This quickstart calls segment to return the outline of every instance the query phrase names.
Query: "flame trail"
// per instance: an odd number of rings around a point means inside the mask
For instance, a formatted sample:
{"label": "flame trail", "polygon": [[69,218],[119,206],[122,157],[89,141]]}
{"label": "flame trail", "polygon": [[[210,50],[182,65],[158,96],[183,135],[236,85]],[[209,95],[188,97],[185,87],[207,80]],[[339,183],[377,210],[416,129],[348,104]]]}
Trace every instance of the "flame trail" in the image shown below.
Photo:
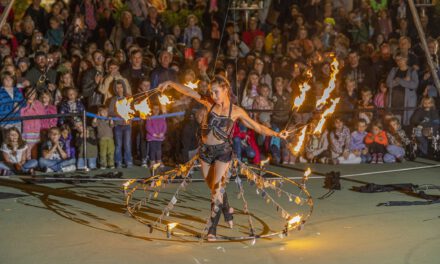
{"label": "flame trail", "polygon": [[313,132],[313,134],[320,134],[325,123],[327,117],[331,115],[335,110],[336,107],[340,100],[340,98],[335,98],[337,99],[329,99],[332,101],[332,105],[324,111],[324,112],[321,116],[321,118],[318,123]]}
{"label": "flame trail", "polygon": [[330,98],[330,94],[333,92],[336,87],[336,76],[339,72],[339,63],[336,58],[333,58],[333,62],[331,64],[331,70],[332,70],[328,87],[324,90],[322,97],[316,102],[316,108],[318,108],[327,104],[327,100]]}
{"label": "flame trail", "polygon": [[148,117],[151,113],[151,109],[149,106],[149,104],[148,99],[144,99],[146,100],[143,100],[139,103],[135,105],[134,104],[134,109],[139,112],[141,120],[142,119],[147,119],[147,115]]}
{"label": "flame trail", "polygon": [[131,119],[132,119],[135,112],[131,107],[131,104],[133,100],[133,98],[125,98],[121,100],[118,100],[115,105],[117,113],[127,122]]}
{"label": "flame trail", "polygon": [[198,82],[199,84],[200,80],[195,81],[197,82],[188,82],[184,84],[186,86],[192,89],[193,89],[193,90],[198,88]]}
{"label": "flame trail", "polygon": [[308,92],[311,88],[311,86],[306,82],[300,85],[300,95],[297,96],[294,100],[294,104],[292,109],[293,109],[297,108],[295,109],[299,110],[299,109],[304,102],[305,101],[307,90]]}

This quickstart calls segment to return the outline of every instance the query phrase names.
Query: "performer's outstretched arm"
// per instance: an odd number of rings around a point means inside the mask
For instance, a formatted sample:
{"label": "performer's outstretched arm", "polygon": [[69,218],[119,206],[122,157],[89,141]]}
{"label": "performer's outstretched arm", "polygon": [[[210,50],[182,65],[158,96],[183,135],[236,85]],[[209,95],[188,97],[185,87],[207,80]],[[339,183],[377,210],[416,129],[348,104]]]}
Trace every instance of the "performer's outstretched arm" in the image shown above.
{"label": "performer's outstretched arm", "polygon": [[199,93],[192,89],[181,84],[175,82],[169,81],[165,81],[158,86],[158,89],[163,92],[168,87],[170,87],[182,94],[190,97],[194,99],[198,102],[208,107],[213,106],[207,101],[202,99],[201,95]]}
{"label": "performer's outstretched arm", "polygon": [[251,118],[249,116],[242,108],[238,107],[237,106],[238,115],[238,119],[240,119],[246,127],[253,130],[258,133],[261,134],[268,136],[272,136],[279,137],[285,139],[286,139],[288,135],[287,131],[284,130],[280,132],[276,132],[269,128],[255,121]]}

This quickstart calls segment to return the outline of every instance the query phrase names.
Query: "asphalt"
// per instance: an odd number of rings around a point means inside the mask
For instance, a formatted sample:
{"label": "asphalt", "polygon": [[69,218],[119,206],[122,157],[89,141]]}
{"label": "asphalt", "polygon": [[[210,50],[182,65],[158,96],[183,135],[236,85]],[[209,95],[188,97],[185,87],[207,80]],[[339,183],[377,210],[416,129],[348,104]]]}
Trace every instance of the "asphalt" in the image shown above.
{"label": "asphalt", "polygon": [[[48,181],[30,183],[15,177],[0,177],[0,263],[223,263],[385,263],[407,264],[438,263],[440,256],[440,204],[404,206],[376,206],[389,201],[425,201],[420,198],[396,191],[370,194],[354,192],[350,188],[368,183],[385,184],[404,183],[440,185],[440,167],[428,167],[440,164],[426,159],[398,164],[358,165],[311,165],[313,173],[306,185],[314,200],[313,213],[300,231],[291,231],[287,237],[276,236],[258,240],[207,242],[194,236],[203,232],[209,209],[209,194],[204,182],[195,180],[181,191],[174,209],[166,221],[179,223],[174,232],[191,236],[174,235],[167,239],[166,233],[158,230],[151,233],[146,225],[129,216],[125,206],[126,197],[122,188],[123,181],[65,182]],[[284,224],[273,205],[266,203],[266,199],[255,193],[255,188],[245,183],[245,192],[253,224],[257,234],[269,234],[282,229]],[[243,201],[237,198],[237,187],[232,181],[227,189],[231,205],[236,209],[234,229],[228,231],[222,219],[218,233],[229,236],[246,236],[249,232],[248,216],[243,213]],[[144,205],[138,215],[140,219],[149,222],[155,221],[180,184],[170,184]],[[317,199],[328,192],[323,186],[322,176],[331,171],[337,171],[350,177],[341,180],[342,189],[331,194],[324,199]],[[301,177],[306,166],[301,164],[291,167],[268,167],[274,171],[288,177]],[[124,178],[141,178],[150,176],[144,168],[136,167],[131,169],[121,170]],[[307,212],[307,206],[295,207],[284,197],[273,197],[287,208]],[[147,197],[149,193],[135,192],[135,198],[139,199]],[[61,177],[85,177],[80,173],[70,173]],[[440,190],[426,190],[427,194],[440,195]],[[285,185],[288,190],[298,193],[296,188]],[[193,179],[200,179],[200,175],[196,172]],[[96,170],[89,175],[103,173]],[[418,170],[412,170],[416,167],[426,167]]]}

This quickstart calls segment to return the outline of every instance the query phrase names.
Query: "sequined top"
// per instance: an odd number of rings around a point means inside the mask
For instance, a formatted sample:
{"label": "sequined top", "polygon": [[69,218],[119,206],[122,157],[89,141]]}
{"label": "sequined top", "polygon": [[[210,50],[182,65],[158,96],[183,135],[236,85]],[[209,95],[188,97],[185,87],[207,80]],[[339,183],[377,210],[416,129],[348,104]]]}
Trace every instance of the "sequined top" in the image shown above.
{"label": "sequined top", "polygon": [[231,118],[232,108],[232,102],[230,105],[229,112],[228,116],[219,115],[212,111],[215,105],[213,105],[209,111],[207,118],[202,125],[202,134],[205,138],[212,130],[213,136],[219,140],[227,142],[230,138],[234,122]]}

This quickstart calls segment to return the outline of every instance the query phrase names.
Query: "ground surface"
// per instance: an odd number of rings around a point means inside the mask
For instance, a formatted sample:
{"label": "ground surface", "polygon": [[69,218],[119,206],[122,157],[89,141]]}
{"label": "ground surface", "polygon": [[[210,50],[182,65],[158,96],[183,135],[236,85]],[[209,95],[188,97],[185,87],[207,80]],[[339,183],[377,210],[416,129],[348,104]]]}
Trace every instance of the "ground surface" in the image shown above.
{"label": "ground surface", "polygon": [[[315,201],[314,212],[302,231],[292,233],[285,238],[258,239],[254,245],[251,241],[214,243],[199,242],[195,239],[167,238],[163,232],[149,233],[146,227],[125,214],[124,194],[121,188],[122,182],[93,182],[78,184],[59,183],[29,184],[17,179],[0,178],[0,263],[196,263],[339,263],[394,263],[398,264],[417,263],[439,263],[440,253],[440,204],[415,206],[377,207],[378,203],[390,201],[416,201],[420,199],[396,192],[369,194],[358,193],[348,190],[353,186],[360,186],[362,181],[380,184],[399,183],[430,184],[440,185],[440,167],[356,176],[349,178],[361,182],[341,181],[343,189],[323,200],[315,199],[328,192],[322,188],[323,179],[311,178],[307,185]],[[206,216],[209,205],[207,190],[203,182],[192,182],[176,207],[178,220],[187,222],[196,230],[204,228],[201,219]],[[432,161],[420,160],[400,164],[341,166],[313,165],[312,169],[319,174],[338,169],[343,175],[435,165]],[[253,214],[258,215],[257,228],[276,225],[273,212],[266,209],[264,201],[258,195],[247,195]],[[303,166],[299,165],[294,168],[270,167],[283,175],[301,176]],[[152,204],[152,212],[166,204],[161,198],[171,197],[172,190],[164,190]],[[149,173],[139,167],[124,171],[124,177],[145,177]],[[237,213],[235,231],[245,233],[247,218]],[[241,204],[234,193],[235,189],[230,186],[228,190],[232,206],[240,208]],[[439,191],[433,190],[428,193],[439,195]],[[195,173],[194,178],[201,177]]]}

